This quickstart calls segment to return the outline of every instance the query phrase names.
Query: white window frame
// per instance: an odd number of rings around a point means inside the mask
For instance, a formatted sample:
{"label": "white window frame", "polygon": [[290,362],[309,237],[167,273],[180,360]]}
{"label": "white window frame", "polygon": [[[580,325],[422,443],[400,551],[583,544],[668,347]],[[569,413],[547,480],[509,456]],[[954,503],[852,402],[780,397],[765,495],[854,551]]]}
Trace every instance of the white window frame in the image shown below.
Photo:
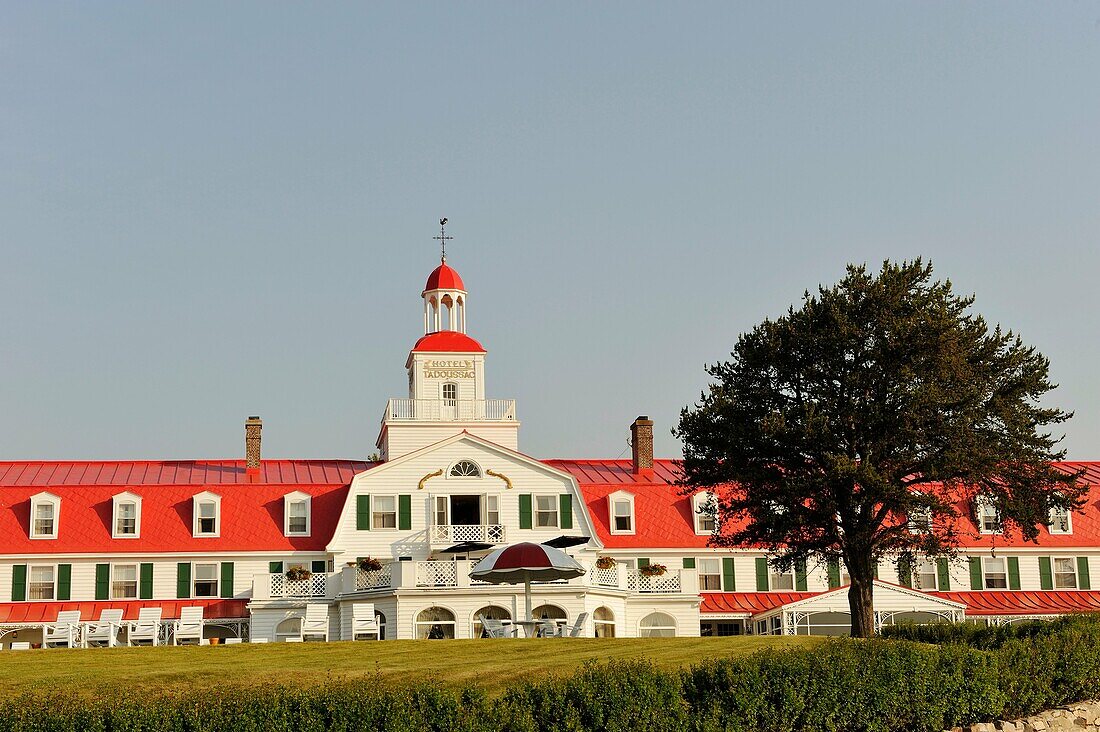
{"label": "white window frame", "polygon": [[[193,496],[193,537],[198,538],[215,538],[220,537],[220,531],[222,524],[221,501],[221,497],[214,493],[206,491]],[[200,505],[211,502],[214,506],[214,516],[215,530],[212,532],[200,532]]]}
{"label": "white window frame", "polygon": [[[57,601],[58,581],[58,568],[56,564],[35,563],[28,565],[27,569],[26,588],[26,597],[27,601]],[[32,588],[36,584],[45,585],[45,582],[35,582],[33,579],[35,569],[49,569],[51,573],[51,595],[47,598],[34,597]]]}
{"label": "white window frame", "polygon": [[[391,531],[396,531],[398,527],[398,499],[396,495],[388,494],[374,494],[372,498],[371,511],[371,524],[372,530]],[[388,516],[392,515],[393,525],[389,526],[382,525],[378,520],[378,515]],[[383,500],[392,502],[392,510],[379,510]]]}
{"label": "white window frame", "polygon": [[[58,535],[60,518],[61,498],[48,492],[41,492],[31,497],[30,504],[29,538],[46,540],[57,539]],[[40,532],[36,531],[37,513],[40,506],[52,506],[52,532]]]}
{"label": "white window frame", "polygon": [[[1049,512],[1048,519],[1048,530],[1051,535],[1068,535],[1073,533],[1072,520],[1072,512],[1069,508],[1063,509],[1052,507]],[[1056,511],[1060,513],[1064,510],[1065,530],[1058,528],[1057,523],[1060,519],[1056,519]]]}
{"label": "white window frame", "polygon": [[[674,637],[678,635],[678,629],[675,616],[670,613],[663,610],[654,610],[640,618],[638,622],[638,637]],[[662,615],[672,621],[670,625],[643,625],[643,623],[654,615]],[[665,636],[663,631],[672,630],[671,636]],[[655,635],[652,631],[658,631]]]}
{"label": "white window frame", "polygon": [[[311,535],[312,521],[312,496],[306,493],[299,491],[284,495],[284,535],[289,537],[294,536],[300,536],[307,537]],[[305,527],[304,531],[292,531],[290,523],[291,519],[291,507],[297,504],[304,504],[305,510]]]}
{"label": "white window frame", "polygon": [[[609,525],[611,534],[624,535],[631,535],[636,534],[635,496],[631,493],[624,491],[616,491],[608,496]],[[616,516],[616,507],[621,504],[625,504],[627,508],[627,512],[626,516],[629,521],[629,527],[625,529],[621,529],[617,527]]]}
{"label": "white window frame", "polygon": [[712,500],[716,501],[716,497],[711,492],[703,491],[692,496],[693,525],[696,535],[710,535],[714,533],[714,529],[707,530],[702,526],[702,522],[705,518],[709,517],[715,528],[718,526],[717,510],[709,512],[703,510],[707,503]]}
{"label": "white window frame", "polygon": [[[110,598],[113,600],[134,600],[138,599],[140,592],[140,565],[137,563],[119,563],[110,565]],[[134,577],[133,581],[134,589],[134,593],[132,596],[116,594],[116,587],[120,581],[117,577],[117,570],[123,567],[132,567],[134,571]]]}
{"label": "white window frame", "polygon": [[[722,580],[723,570],[721,557],[707,557],[700,557],[696,559],[697,572],[699,577],[699,588],[700,592],[722,592]],[[704,577],[717,577],[717,587],[713,588],[706,588],[705,585]],[[714,567],[716,571],[708,571],[704,572],[704,568],[709,568]]]}
{"label": "white window frame", "polygon": [[[449,479],[464,480],[481,479],[484,475],[484,471],[481,466],[477,462],[467,458],[463,458],[452,463],[448,468],[445,475]],[[454,474],[453,472],[461,463],[467,463],[473,466],[476,470],[476,474],[470,475],[462,475]]]}
{"label": "white window frame", "polygon": [[[928,558],[924,558],[917,561],[916,565],[913,569],[913,582],[916,588],[925,591],[931,591],[938,590],[938,562],[934,559]],[[925,578],[931,576],[931,585],[926,587],[922,578]]]}
{"label": "white window frame", "polygon": [[[559,494],[535,494],[533,502],[533,528],[538,529],[548,529],[552,528],[556,529],[560,527],[560,521]],[[544,524],[540,522],[539,515],[548,513],[552,513],[555,521],[551,524]],[[551,509],[546,511],[538,506],[541,499],[547,499],[550,501]]]}
{"label": "white window frame", "polygon": [[[141,530],[141,508],[142,498],[134,493],[126,492],[112,496],[112,539],[133,539],[140,538]],[[125,505],[133,505],[135,513],[134,520],[134,533],[126,533],[119,531],[119,508]]]}
{"label": "white window frame", "polygon": [[[1080,588],[1080,579],[1078,576],[1078,566],[1076,557],[1060,556],[1053,556],[1051,559],[1051,581],[1054,590],[1075,590]],[[1059,586],[1058,581],[1059,574],[1066,576],[1065,572],[1059,573],[1057,570],[1057,562],[1062,561],[1068,562],[1073,576],[1073,587],[1067,587]]]}
{"label": "white window frame", "polygon": [[500,498],[499,494],[485,494],[485,517],[487,525],[500,525]]}
{"label": "white window frame", "polygon": [[976,509],[978,529],[981,534],[990,535],[1003,534],[1003,526],[999,529],[986,529],[986,522],[987,512],[991,511],[995,523],[1000,523],[1000,514],[992,500],[984,496],[978,496],[976,499]]}
{"label": "white window frame", "polygon": [[[207,599],[220,597],[220,576],[221,568],[219,562],[193,562],[191,574],[191,597],[195,599]],[[200,580],[197,569],[200,566],[210,566],[214,567],[214,590],[212,595],[198,595],[196,591],[196,585]],[[211,580],[203,578],[202,582],[210,582]]]}
{"label": "white window frame", "polygon": [[[793,568],[784,572],[780,572],[769,564],[769,590],[780,592],[795,592],[797,585],[796,570]],[[776,578],[789,578],[790,582],[790,587],[777,587]]]}
{"label": "white window frame", "polygon": [[[458,386],[457,382],[446,382],[441,384],[440,389],[441,400],[444,406],[451,407],[457,406],[458,396]],[[447,396],[448,388],[449,386],[453,392],[453,396]]]}
{"label": "white window frame", "polygon": [[[983,590],[990,591],[1004,591],[1009,589],[1009,571],[1007,557],[982,557],[982,582]],[[1004,587],[996,587],[990,586],[989,578],[990,574],[1003,574],[1004,578]],[[999,572],[993,573],[986,567],[993,562],[1000,562],[1003,569]]]}

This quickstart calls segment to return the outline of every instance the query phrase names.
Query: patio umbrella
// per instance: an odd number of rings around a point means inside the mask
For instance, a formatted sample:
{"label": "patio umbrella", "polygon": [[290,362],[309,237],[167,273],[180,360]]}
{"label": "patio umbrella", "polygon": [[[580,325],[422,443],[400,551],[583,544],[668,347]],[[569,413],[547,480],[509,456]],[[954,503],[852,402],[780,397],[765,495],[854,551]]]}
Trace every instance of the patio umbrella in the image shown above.
{"label": "patio umbrella", "polygon": [[544,542],[543,545],[561,549],[585,544],[589,541],[589,537],[563,535]]}
{"label": "patio umbrella", "polygon": [[587,572],[580,564],[559,549],[529,542],[523,542],[498,549],[487,555],[470,574],[471,578],[495,584],[524,584],[526,620],[531,621],[532,608],[531,581],[551,581],[582,576]]}
{"label": "patio umbrella", "polygon": [[439,550],[440,553],[461,554],[465,554],[490,549],[495,545],[481,542],[468,541],[459,543],[445,549]]}

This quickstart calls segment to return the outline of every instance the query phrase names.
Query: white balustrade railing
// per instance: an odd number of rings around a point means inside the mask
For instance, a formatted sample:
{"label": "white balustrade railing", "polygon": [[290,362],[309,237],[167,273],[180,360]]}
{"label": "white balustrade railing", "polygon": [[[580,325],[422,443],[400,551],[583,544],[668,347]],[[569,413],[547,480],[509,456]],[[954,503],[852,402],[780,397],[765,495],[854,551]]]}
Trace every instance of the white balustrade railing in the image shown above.
{"label": "white balustrade railing", "polygon": [[416,587],[458,587],[458,563],[453,561],[422,561],[416,563]]}
{"label": "white balustrade railing", "polygon": [[590,581],[595,585],[605,587],[618,587],[618,581],[619,573],[617,564],[607,568],[601,568],[593,566],[590,572]]}
{"label": "white balustrade railing", "polygon": [[277,598],[325,597],[327,588],[327,574],[318,572],[310,575],[307,579],[297,580],[289,580],[284,573],[269,574],[269,597]]}
{"label": "white balustrade railing", "polygon": [[680,593],[682,586],[680,570],[673,570],[661,575],[646,576],[637,571],[631,572],[628,576],[627,589],[640,593]]}
{"label": "white balustrade railing", "polygon": [[515,399],[389,399],[383,421],[516,421]]}
{"label": "white balustrade railing", "polygon": [[358,591],[382,588],[389,588],[392,583],[392,565],[388,564],[377,570],[372,570],[366,571],[356,568],[355,589]]}
{"label": "white balustrade railing", "polygon": [[506,529],[504,525],[497,524],[479,525],[440,525],[432,526],[430,530],[431,542],[451,544],[465,542],[480,542],[492,544],[502,544],[506,542]]}

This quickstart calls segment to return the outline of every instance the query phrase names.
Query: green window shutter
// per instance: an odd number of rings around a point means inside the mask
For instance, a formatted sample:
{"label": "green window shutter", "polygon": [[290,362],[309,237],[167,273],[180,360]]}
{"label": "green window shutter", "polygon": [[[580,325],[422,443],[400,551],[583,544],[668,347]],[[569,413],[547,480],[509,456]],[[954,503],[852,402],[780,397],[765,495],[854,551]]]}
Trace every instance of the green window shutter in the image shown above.
{"label": "green window shutter", "polygon": [[899,583],[903,586],[911,588],[913,584],[911,563],[906,559],[903,558],[899,560],[898,567],[898,573]]}
{"label": "green window shutter", "polygon": [[807,569],[805,561],[796,562],[795,573],[795,583],[797,591],[804,592],[808,590],[807,573]]}
{"label": "green window shutter", "polygon": [[191,565],[187,562],[181,562],[177,564],[177,598],[190,598],[191,594]]}
{"label": "green window shutter", "polygon": [[1089,566],[1088,557],[1082,556],[1077,558],[1078,574],[1078,589],[1087,590],[1091,589],[1091,582],[1089,572]]}
{"label": "green window shutter", "polygon": [[683,560],[683,569],[696,569],[696,561],[694,557],[684,557]]}
{"label": "green window shutter", "polygon": [[1018,590],[1021,588],[1020,577],[1019,558],[1014,556],[1007,557],[1008,581],[1010,590]]}
{"label": "green window shutter", "polygon": [[728,592],[732,592],[736,591],[734,561],[734,557],[724,557],[722,560],[722,581],[723,591]]}
{"label": "green window shutter", "polygon": [[969,568],[971,587],[972,590],[980,590],[984,589],[984,584],[980,557],[969,557]]}
{"label": "green window shutter", "polygon": [[234,595],[234,562],[222,562],[220,568],[220,596],[223,598],[232,598]]}
{"label": "green window shutter", "polygon": [[769,590],[769,571],[766,557],[758,557],[755,561],[756,587],[758,591],[765,592]]}
{"label": "green window shutter", "polygon": [[110,598],[110,565],[106,563],[96,564],[95,573],[95,600],[106,600]]}
{"label": "green window shutter", "polygon": [[1038,557],[1041,588],[1043,590],[1053,590],[1053,584],[1052,561],[1050,557]]}
{"label": "green window shutter", "polygon": [[521,494],[518,496],[519,502],[519,525],[520,529],[532,529],[532,498],[531,494]]}
{"label": "green window shutter", "polygon": [[951,587],[950,580],[950,575],[949,560],[945,557],[937,558],[937,586],[939,591],[950,591]]}
{"label": "green window shutter", "polygon": [[638,568],[641,569],[650,566],[650,558],[638,558],[637,563]]}
{"label": "green window shutter", "polygon": [[327,572],[327,560],[311,560],[311,573],[323,573]]}
{"label": "green window shutter", "polygon": [[139,599],[152,599],[153,595],[153,563],[141,563],[139,569]]}
{"label": "green window shutter", "polygon": [[57,575],[57,600],[70,600],[71,596],[71,574],[72,564],[59,564]]}
{"label": "green window shutter", "polygon": [[283,568],[283,562],[279,561],[270,561],[269,564],[269,573],[274,574],[280,574],[284,571]]}
{"label": "green window shutter", "polygon": [[370,495],[360,495],[356,497],[356,526],[357,530],[369,530],[371,521],[370,508]]}
{"label": "green window shutter", "polygon": [[571,494],[562,494],[559,496],[560,514],[560,528],[565,529],[573,529],[572,504],[572,498]]}
{"label": "green window shutter", "polygon": [[15,602],[26,601],[26,589],[27,565],[23,564],[13,565],[12,582],[11,600]]}
{"label": "green window shutter", "polygon": [[833,557],[828,559],[827,563],[828,589],[835,589],[840,587],[840,562],[838,558]]}
{"label": "green window shutter", "polygon": [[412,516],[411,502],[412,496],[408,494],[403,494],[398,496],[398,526],[399,530],[411,530]]}

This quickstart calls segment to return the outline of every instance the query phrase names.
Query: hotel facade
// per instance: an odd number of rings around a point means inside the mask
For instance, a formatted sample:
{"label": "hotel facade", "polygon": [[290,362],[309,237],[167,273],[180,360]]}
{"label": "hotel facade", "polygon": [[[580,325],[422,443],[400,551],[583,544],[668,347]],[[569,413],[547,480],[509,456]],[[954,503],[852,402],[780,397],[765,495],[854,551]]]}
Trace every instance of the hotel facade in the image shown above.
{"label": "hotel facade", "polygon": [[[493,547],[525,541],[561,546],[589,570],[582,578],[534,585],[534,616],[565,624],[584,618],[583,636],[611,637],[759,634],[847,634],[849,622],[845,568],[836,561],[778,572],[759,548],[712,548],[713,497],[680,494],[676,461],[653,458],[653,422],[643,416],[631,422],[631,460],[541,460],[519,452],[520,423],[515,400],[488,398],[485,348],[467,333],[468,294],[461,278],[444,260],[430,275],[421,294],[424,332],[407,357],[408,396],[387,401],[377,441],[378,460],[266,460],[261,457],[261,420],[247,419],[243,460],[0,462],[0,647],[43,641],[43,630],[63,611],[79,610],[86,621],[112,608],[131,621],[142,608],[160,608],[164,619],[178,618],[183,607],[203,607],[206,638],[276,641],[299,638],[306,605],[327,607],[330,639],[350,639],[355,605],[371,605],[383,639],[480,637],[482,616],[508,623],[523,611],[523,587],[471,581],[471,568]],[[1100,463],[1066,463],[1066,470],[1083,470],[1091,491],[1082,512],[1053,514],[1036,544],[996,533],[996,516],[981,504],[965,507],[958,557],[924,559],[901,570],[887,558],[879,566],[874,598],[876,624],[943,619],[999,623],[1100,609],[1100,509]]]}

